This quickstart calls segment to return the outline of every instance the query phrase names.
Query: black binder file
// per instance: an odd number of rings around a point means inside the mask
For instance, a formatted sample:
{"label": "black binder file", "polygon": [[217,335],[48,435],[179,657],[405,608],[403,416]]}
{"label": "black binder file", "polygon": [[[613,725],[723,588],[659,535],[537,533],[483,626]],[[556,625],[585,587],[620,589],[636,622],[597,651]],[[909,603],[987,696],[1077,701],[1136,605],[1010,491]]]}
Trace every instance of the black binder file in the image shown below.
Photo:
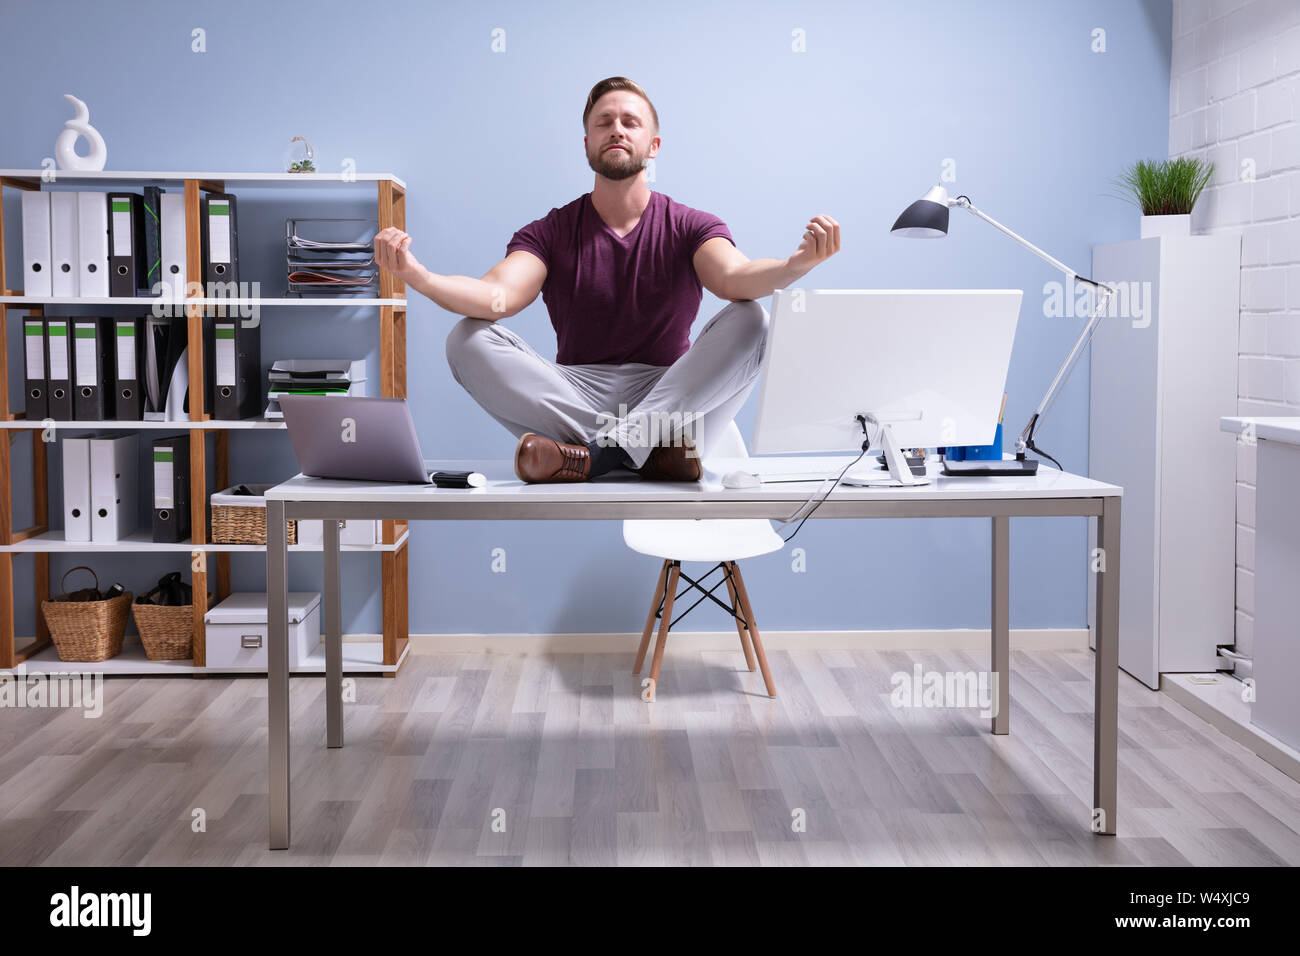
{"label": "black binder file", "polygon": [[155,296],[154,285],[162,281],[161,254],[161,188],[154,186],[146,186],[142,188],[143,195],[142,204],[143,248],[144,254],[143,271],[138,280],[137,294],[143,296]]}
{"label": "black binder file", "polygon": [[154,440],[152,444],[153,483],[152,538],[154,542],[176,543],[185,541],[191,535],[189,470],[190,462],[188,435],[179,435]]}
{"label": "black binder file", "polygon": [[61,317],[48,317],[45,322],[48,385],[48,416],[57,421],[68,421],[73,419],[72,383],[71,376],[72,357],[70,341],[70,319]]}
{"label": "black binder file", "polygon": [[101,318],[78,318],[73,320],[73,416],[75,420],[90,421],[113,419],[114,376],[113,320]]}
{"label": "black binder file", "polygon": [[49,414],[48,396],[47,357],[44,322],[41,317],[29,317],[23,321],[24,343],[24,366],[25,416],[30,421],[43,421]]}
{"label": "black binder file", "polygon": [[[204,286],[210,283],[238,283],[236,197],[230,194],[208,193],[201,199],[201,241]],[[238,294],[233,288],[229,291],[216,289],[217,296]]]}
{"label": "black binder file", "polygon": [[114,415],[117,420],[142,420],[145,405],[145,398],[141,375],[144,370],[145,347],[144,342],[144,321],[140,319],[119,319],[115,321],[114,347],[115,351],[114,368]]}
{"label": "black binder file", "polygon": [[109,245],[110,297],[134,297],[146,271],[144,260],[144,216],[141,196],[133,193],[108,193],[109,211]]}
{"label": "black binder file", "polygon": [[260,346],[260,327],[244,327],[238,319],[229,320],[217,319],[214,324],[211,352],[214,362],[214,418],[221,420],[238,420],[258,415],[262,410]]}

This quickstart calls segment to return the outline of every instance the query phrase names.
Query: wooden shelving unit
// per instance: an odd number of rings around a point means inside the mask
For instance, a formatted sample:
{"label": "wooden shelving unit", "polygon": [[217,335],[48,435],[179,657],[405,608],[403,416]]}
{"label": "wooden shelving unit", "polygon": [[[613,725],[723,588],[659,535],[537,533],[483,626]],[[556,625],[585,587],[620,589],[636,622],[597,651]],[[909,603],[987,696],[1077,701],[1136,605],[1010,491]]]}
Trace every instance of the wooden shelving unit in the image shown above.
{"label": "wooden shelving unit", "polygon": [[[210,299],[195,295],[184,300],[189,342],[190,422],[84,421],[56,422],[56,429],[188,430],[190,439],[192,540],[181,544],[154,544],[146,531],[112,545],[64,542],[49,526],[47,449],[39,434],[42,426],[9,409],[8,311],[42,315],[48,305],[135,307],[154,305],[156,298],[31,297],[10,288],[5,271],[4,189],[41,190],[43,170],[0,169],[0,428],[29,433],[32,441],[33,526],[14,530],[11,436],[0,437],[0,671],[28,661],[34,669],[49,669],[53,659],[62,671],[90,670],[123,674],[205,674],[205,619],[209,589],[221,600],[230,594],[230,554],[245,551],[265,552],[264,546],[211,544],[208,539],[206,502],[210,493],[229,486],[229,433],[253,429],[284,429],[283,422],[263,420],[218,421],[204,408],[204,363],[202,324],[205,310],[215,305],[260,307],[377,308],[380,314],[380,395],[406,398],[406,305],[404,284],[382,271],[378,297]],[[101,664],[58,663],[39,607],[50,595],[50,554],[56,552],[104,553],[188,552],[191,557],[195,633],[193,662],[169,662],[164,668],[134,652]],[[405,228],[405,183],[390,174],[323,174],[118,171],[82,172],[56,171],[55,184],[100,189],[148,186],[183,187],[186,211],[188,276],[202,276],[200,233],[200,193],[247,187],[312,187],[329,192],[345,189],[374,189],[379,227]],[[407,522],[383,521],[381,544],[343,549],[380,553],[383,623],[382,643],[359,657],[391,677],[408,651]],[[29,553],[35,563],[35,641],[19,650],[16,644],[13,560]],[[209,432],[213,433],[214,489],[206,485]],[[291,547],[291,551],[320,550],[310,545]],[[215,555],[215,569],[209,568],[209,555]]]}

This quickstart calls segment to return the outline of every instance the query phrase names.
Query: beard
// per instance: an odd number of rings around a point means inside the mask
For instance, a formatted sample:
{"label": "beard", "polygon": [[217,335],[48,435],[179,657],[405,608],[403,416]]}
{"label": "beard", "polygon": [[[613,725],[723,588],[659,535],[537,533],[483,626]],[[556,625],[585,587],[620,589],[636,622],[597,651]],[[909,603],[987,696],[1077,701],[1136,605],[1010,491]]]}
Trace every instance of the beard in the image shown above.
{"label": "beard", "polygon": [[602,147],[602,151],[588,157],[589,166],[596,173],[614,181],[624,180],[640,173],[644,167],[644,158],[630,151],[606,150]]}

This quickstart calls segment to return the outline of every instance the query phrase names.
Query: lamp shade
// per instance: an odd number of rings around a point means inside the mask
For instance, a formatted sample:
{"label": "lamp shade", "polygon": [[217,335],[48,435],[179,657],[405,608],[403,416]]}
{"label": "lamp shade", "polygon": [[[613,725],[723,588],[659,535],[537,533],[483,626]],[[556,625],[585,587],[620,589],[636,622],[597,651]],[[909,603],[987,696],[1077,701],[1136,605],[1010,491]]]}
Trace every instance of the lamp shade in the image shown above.
{"label": "lamp shade", "polygon": [[939,238],[947,235],[949,222],[949,210],[947,192],[942,186],[935,185],[925,196],[909,205],[897,219],[891,230],[893,234],[909,238]]}

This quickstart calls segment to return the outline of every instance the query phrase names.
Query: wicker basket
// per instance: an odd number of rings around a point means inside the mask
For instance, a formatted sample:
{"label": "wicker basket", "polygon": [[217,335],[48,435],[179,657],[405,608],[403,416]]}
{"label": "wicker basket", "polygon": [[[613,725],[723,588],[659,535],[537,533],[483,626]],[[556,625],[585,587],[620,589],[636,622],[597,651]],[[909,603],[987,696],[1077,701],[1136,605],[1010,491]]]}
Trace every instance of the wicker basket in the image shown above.
{"label": "wicker basket", "polygon": [[[265,545],[267,541],[266,522],[267,509],[264,498],[251,496],[234,496],[232,487],[211,496],[211,537],[213,543]],[[287,544],[297,544],[297,521],[289,520],[287,524]],[[249,489],[259,493],[271,488],[272,484],[248,484]]]}
{"label": "wicker basket", "polygon": [[[107,660],[117,655],[121,650],[128,609],[133,599],[131,591],[110,600],[92,601],[66,601],[67,593],[65,589],[56,599],[43,601],[40,607],[60,660],[66,661],[95,662]],[[59,587],[63,588],[67,575],[76,570],[87,570],[94,576],[93,570],[85,566],[76,566],[64,574]],[[95,575],[95,586],[98,590],[98,579]]]}
{"label": "wicker basket", "polygon": [[[167,606],[162,605],[131,603],[131,610],[148,660],[177,660],[193,658],[194,609],[192,604]],[[208,606],[213,605],[216,595],[209,595]]]}

